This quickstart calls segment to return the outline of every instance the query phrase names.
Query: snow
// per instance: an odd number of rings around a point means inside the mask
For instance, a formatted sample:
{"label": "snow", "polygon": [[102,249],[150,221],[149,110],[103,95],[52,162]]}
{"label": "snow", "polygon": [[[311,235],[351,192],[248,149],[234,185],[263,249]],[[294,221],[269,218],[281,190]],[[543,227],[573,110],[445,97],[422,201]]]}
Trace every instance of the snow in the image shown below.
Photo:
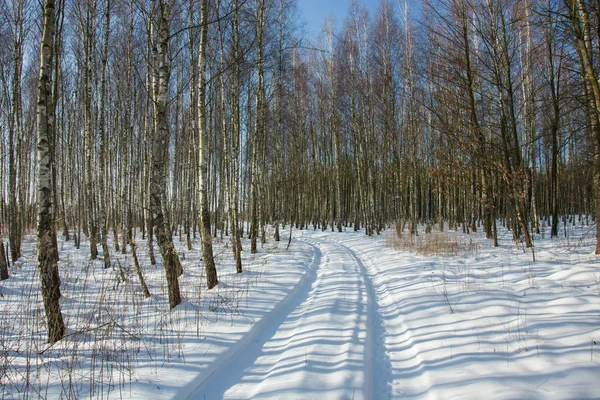
{"label": "snow", "polygon": [[63,299],[61,303],[69,335],[54,346],[48,348],[37,275],[34,237],[24,240],[24,256],[11,269],[11,279],[0,283],[0,378],[2,398],[78,398],[193,399],[308,398],[315,399],[456,398],[597,398],[600,388],[600,270],[594,250],[594,228],[579,224],[567,228],[568,236],[550,239],[547,231],[535,238],[535,263],[529,250],[514,246],[511,232],[501,229],[500,248],[493,248],[483,233],[437,232],[419,235],[419,245],[439,240],[433,252],[390,246],[396,240],[393,228],[380,236],[366,237],[362,231],[295,230],[290,250],[286,250],[287,236],[279,243],[270,241],[255,255],[249,255],[245,241],[244,274],[236,274],[227,238],[214,242],[220,282],[216,290],[206,291],[199,243],[190,251],[175,237],[185,272],[180,281],[184,303],[169,312],[164,272],[160,266],[151,267],[138,238],[138,251],[152,298],[144,300],[129,256],[116,253],[127,281],[122,281],[118,263],[105,271],[101,260],[88,261],[89,248],[74,249],[72,242],[59,241]]}

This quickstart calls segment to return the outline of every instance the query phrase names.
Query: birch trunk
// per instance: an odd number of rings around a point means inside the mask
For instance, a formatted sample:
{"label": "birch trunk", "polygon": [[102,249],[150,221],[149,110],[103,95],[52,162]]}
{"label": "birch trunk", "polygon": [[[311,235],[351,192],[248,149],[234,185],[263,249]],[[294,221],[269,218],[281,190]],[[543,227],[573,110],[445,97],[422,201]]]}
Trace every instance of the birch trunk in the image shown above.
{"label": "birch trunk", "polygon": [[55,2],[51,0],[45,0],[40,56],[40,68],[37,99],[37,125],[38,133],[37,144],[38,166],[37,198],[38,218],[37,240],[38,244],[38,270],[48,329],[48,342],[52,344],[62,339],[65,329],[59,301],[61,296],[60,287],[60,279],[58,271],[58,250],[56,246],[53,216],[52,169],[52,151],[51,146],[54,141],[54,120],[52,98],[52,62],[54,55],[55,13]]}
{"label": "birch trunk", "polygon": [[198,59],[198,73],[199,77],[198,86],[198,137],[199,153],[198,158],[199,192],[200,223],[202,246],[202,250],[206,273],[207,286],[210,290],[218,284],[217,272],[215,266],[213,255],[210,217],[207,188],[207,174],[208,170],[207,159],[206,114],[206,71],[207,65],[206,58],[208,35],[207,17],[208,9],[207,0],[201,0],[201,26],[200,49]]}
{"label": "birch trunk", "polygon": [[230,156],[231,162],[231,186],[229,191],[231,196],[230,207],[230,213],[232,221],[232,235],[234,242],[234,256],[236,263],[236,273],[242,273],[242,268],[241,253],[242,249],[241,240],[242,230],[240,228],[238,208],[239,204],[239,161],[241,124],[240,119],[240,66],[238,60],[240,53],[239,42],[240,36],[239,29],[238,6],[238,0],[234,0],[234,5],[233,42],[235,62],[233,67],[232,114],[232,148]]}
{"label": "birch trunk", "polygon": [[533,225],[532,229],[536,234],[540,234],[537,200],[537,188],[534,181],[536,168],[536,139],[535,135],[536,129],[535,90],[534,86],[533,55],[531,25],[531,17],[530,2],[526,0],[524,5],[525,11],[525,53],[522,62],[524,66],[523,71],[522,87],[524,103],[526,138],[529,148],[529,178],[528,182],[531,195],[530,203],[533,216]]}
{"label": "birch trunk", "polygon": [[[190,58],[190,69],[189,74],[190,82],[189,86],[190,90],[190,102],[189,106],[190,126],[191,132],[189,136],[191,142],[188,152],[188,165],[194,165],[195,153],[194,155],[195,142],[197,135],[197,130],[196,126],[197,122],[196,107],[197,107],[196,84],[196,72],[194,67],[195,63],[195,45],[193,37],[192,30],[189,30],[188,35]],[[192,202],[194,190],[193,179],[193,168],[186,168],[186,183],[189,187],[185,191],[185,196],[184,205],[186,212],[184,223],[184,228],[186,235],[187,246],[188,250],[192,250],[191,229]],[[191,27],[194,23],[193,17],[194,11],[194,4],[195,0],[189,0],[189,23]]]}
{"label": "birch trunk", "polygon": [[[110,19],[110,0],[106,0],[105,5],[105,18],[101,77],[99,111],[99,138],[100,142],[99,157],[99,180],[98,184],[99,194],[99,208],[98,213],[100,229],[100,236],[104,262],[104,268],[110,268],[110,257],[107,242],[107,231],[105,191],[105,176],[106,172],[105,157],[106,132],[105,131],[105,109],[106,87],[106,79],[109,37]],[[114,241],[118,244],[118,239],[115,235]]]}
{"label": "birch trunk", "polygon": [[153,133],[151,157],[150,207],[152,212],[154,230],[160,248],[168,286],[170,309],[181,303],[181,298],[178,280],[179,259],[166,227],[163,209],[163,195],[166,190],[166,169],[168,152],[164,151],[169,145],[168,102],[170,66],[168,50],[170,16],[171,12],[170,6],[167,1],[158,0],[156,6],[158,22],[158,29],[154,52],[156,56],[155,73],[157,75],[154,87],[155,95],[155,124],[156,128]]}
{"label": "birch trunk", "polygon": [[[21,220],[19,206],[17,199],[17,171],[18,173],[17,159],[19,151],[18,146],[15,146],[15,141],[23,134],[22,127],[21,92],[21,79],[23,60],[23,1],[18,1],[15,6],[14,25],[15,29],[13,51],[14,49],[14,66],[12,82],[12,114],[9,123],[9,136],[8,140],[9,162],[8,170],[9,174],[9,205],[9,229],[10,251],[12,261],[14,262],[21,257]],[[15,147],[17,147],[17,154],[15,154]]]}
{"label": "birch trunk", "polygon": [[250,190],[250,224],[251,252],[254,255],[257,251],[257,242],[259,218],[259,202],[258,173],[260,153],[262,148],[261,145],[264,135],[265,123],[264,101],[265,103],[264,84],[263,55],[264,12],[265,7],[264,0],[260,0],[257,23],[257,47],[258,55],[257,61],[258,85],[256,95],[256,110],[254,131],[252,140]]}
{"label": "birch trunk", "polygon": [[[153,132],[155,131],[154,126],[151,121],[150,106],[153,92],[152,77],[152,68],[147,68],[146,79],[146,93],[147,91],[144,124],[144,148],[143,152],[144,158],[143,163],[142,192],[142,199],[150,198],[151,182],[151,164],[152,160],[151,151],[151,146]],[[144,204],[144,200],[142,200],[142,207],[146,223],[147,243],[147,248],[151,265],[156,265],[156,259],[154,251],[153,216],[149,208],[153,206],[149,204]],[[147,30],[147,55],[153,64],[155,63],[154,58],[154,49],[152,45],[154,25],[149,20]]]}
{"label": "birch trunk", "polygon": [[[234,206],[232,203],[233,199],[232,188],[232,179],[231,143],[230,136],[233,136],[233,132],[229,135],[227,135],[228,130],[227,121],[226,103],[227,95],[225,84],[225,78],[224,74],[220,74],[219,78],[220,94],[221,116],[222,155],[222,165],[224,181],[224,201],[228,204],[228,209],[224,210],[224,213],[228,214],[230,227],[230,239],[232,243],[233,254],[237,265],[237,243],[235,237],[237,230],[237,221],[233,221],[233,210]],[[221,23],[219,21],[218,26],[220,54],[219,60],[221,71],[226,70],[225,53],[225,43],[224,34]],[[217,13],[219,19],[220,11],[218,6]],[[233,96],[231,96],[231,101],[234,101]],[[227,230],[227,225],[224,226]]]}
{"label": "birch trunk", "polygon": [[85,151],[85,165],[86,175],[85,179],[86,195],[86,209],[90,247],[90,256],[92,260],[96,259],[98,255],[97,244],[97,233],[96,216],[94,211],[95,205],[94,201],[95,195],[93,188],[93,179],[92,161],[96,140],[94,128],[94,123],[92,111],[92,86],[93,84],[92,73],[94,33],[93,20],[95,16],[95,4],[92,0],[92,4],[88,3],[85,25],[84,52],[84,70],[83,74],[84,96]]}

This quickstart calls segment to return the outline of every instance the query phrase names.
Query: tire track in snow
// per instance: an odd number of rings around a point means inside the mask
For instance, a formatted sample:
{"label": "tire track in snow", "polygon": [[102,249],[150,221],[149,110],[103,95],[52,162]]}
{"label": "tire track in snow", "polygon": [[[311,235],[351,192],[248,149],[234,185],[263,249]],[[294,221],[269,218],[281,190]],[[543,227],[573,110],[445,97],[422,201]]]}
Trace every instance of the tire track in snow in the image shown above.
{"label": "tire track in snow", "polygon": [[283,307],[278,306],[254,327],[223,359],[211,374],[196,381],[185,394],[190,398],[210,399],[231,398],[279,398],[378,399],[388,397],[388,384],[382,365],[386,365],[385,349],[381,334],[381,322],[373,286],[368,277],[367,271],[361,260],[345,247],[332,241],[319,242],[300,238],[303,242],[312,247],[315,255],[311,267],[311,278],[294,292],[300,292]]}
{"label": "tire track in snow", "polygon": [[255,361],[240,384],[225,393],[227,398],[284,398],[373,399],[381,396],[374,397],[367,374],[368,338],[370,296],[360,265],[350,252],[333,242],[319,243],[299,237],[300,240],[312,247],[316,253],[320,253],[322,262],[317,271],[317,277],[306,300],[290,313],[274,335],[265,342],[260,355]]}
{"label": "tire track in snow", "polygon": [[367,341],[366,352],[367,363],[365,372],[367,384],[365,388],[365,398],[372,399],[392,398],[392,366],[390,360],[389,353],[386,347],[386,333],[385,324],[380,311],[380,304],[379,295],[376,290],[368,269],[357,252],[339,241],[325,238],[327,242],[334,243],[342,248],[352,257],[359,267],[368,293],[368,304],[369,310],[367,322]]}
{"label": "tire track in snow", "polygon": [[226,371],[236,369],[240,355],[246,351],[256,348],[256,343],[261,336],[276,329],[291,312],[300,304],[306,300],[317,277],[317,271],[321,264],[322,253],[315,247],[313,258],[307,272],[300,281],[288,295],[259,321],[232,347],[220,356],[209,372],[198,377],[175,396],[176,399],[213,399],[204,394],[203,388],[208,387],[214,391],[215,381],[220,388],[219,378],[229,380],[232,374]]}
{"label": "tire track in snow", "polygon": [[[391,386],[389,394],[389,398],[397,398],[420,397],[426,394],[427,398],[437,398],[429,392],[429,388],[433,387],[431,378],[426,368],[426,364],[421,356],[419,345],[414,341],[411,328],[405,322],[402,316],[402,311],[396,303],[393,291],[388,288],[388,284],[381,276],[380,271],[373,259],[363,251],[353,250],[347,245],[335,240],[335,242],[346,248],[354,254],[358,259],[365,260],[363,265],[368,265],[367,274],[373,285],[380,307],[384,310],[382,322],[384,340],[387,340],[386,347],[391,350],[397,347],[406,349],[402,352],[409,353],[400,358],[404,362],[399,362],[395,356],[393,365],[389,357],[390,365],[389,375]],[[403,387],[402,375],[396,377],[398,370],[403,371],[410,371],[415,370],[420,371],[421,376],[420,380],[424,383],[425,392],[411,390],[412,393],[407,393]],[[400,334],[396,337],[386,335],[385,330],[386,320],[389,322],[394,322],[401,327]],[[410,363],[416,361],[416,366]]]}

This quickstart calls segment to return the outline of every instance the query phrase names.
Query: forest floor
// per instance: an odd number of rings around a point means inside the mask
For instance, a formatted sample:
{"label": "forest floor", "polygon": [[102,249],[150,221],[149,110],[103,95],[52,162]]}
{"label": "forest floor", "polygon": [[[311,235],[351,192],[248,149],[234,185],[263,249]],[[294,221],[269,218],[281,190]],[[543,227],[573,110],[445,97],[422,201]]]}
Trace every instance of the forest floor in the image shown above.
{"label": "forest floor", "polygon": [[220,283],[216,289],[206,291],[198,240],[191,251],[175,237],[184,270],[180,280],[184,303],[169,312],[164,273],[159,264],[152,268],[139,240],[138,252],[152,297],[143,298],[130,254],[116,254],[112,268],[104,269],[102,260],[89,261],[87,241],[77,250],[72,242],[59,241],[62,307],[69,335],[51,348],[45,342],[46,329],[37,275],[35,242],[31,236],[24,241],[24,256],[12,266],[10,279],[0,283],[0,398],[83,398],[198,399],[303,398],[308,399],[463,398],[596,398],[600,392],[600,257],[593,254],[596,228],[578,223],[561,228],[561,237],[550,239],[547,226],[535,239],[535,263],[531,251],[514,245],[511,232],[501,229],[498,249],[480,232],[468,234],[452,231],[397,237],[393,228],[380,236],[366,237],[363,232],[294,231],[291,246],[286,250],[287,236],[277,243],[269,239],[256,255],[248,254],[249,243],[244,242],[244,274],[236,274],[227,238],[214,241]]}

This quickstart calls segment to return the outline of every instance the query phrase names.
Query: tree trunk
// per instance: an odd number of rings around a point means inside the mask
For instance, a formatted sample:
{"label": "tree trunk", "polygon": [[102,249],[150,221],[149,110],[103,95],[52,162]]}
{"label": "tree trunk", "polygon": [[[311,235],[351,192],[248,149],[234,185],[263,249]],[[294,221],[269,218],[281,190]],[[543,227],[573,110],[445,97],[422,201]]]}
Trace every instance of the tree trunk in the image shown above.
{"label": "tree trunk", "polygon": [[[147,249],[152,267],[156,265],[156,259],[154,251],[154,234],[153,236],[154,225],[152,212],[150,209],[152,204],[144,205],[144,199],[150,199],[151,181],[152,144],[153,140],[152,137],[155,131],[153,122],[151,124],[150,106],[152,97],[150,94],[153,90],[151,74],[152,68],[147,68],[146,79],[146,93],[147,91],[144,124],[144,144],[143,157],[142,188],[142,207],[145,223],[147,238]],[[148,44],[147,55],[149,58],[153,57],[152,35],[153,27],[152,22],[149,21],[147,42]]]}
{"label": "tree trunk", "polygon": [[257,64],[258,82],[256,96],[256,105],[255,124],[252,139],[250,189],[250,223],[251,253],[255,254],[257,250],[258,225],[260,224],[261,204],[259,185],[259,165],[265,133],[266,120],[265,104],[266,100],[264,84],[263,55],[263,39],[265,19],[265,7],[264,0],[260,0],[258,5],[256,30],[257,40]]}
{"label": "tree trunk", "polygon": [[198,158],[199,192],[200,223],[203,258],[205,266],[207,283],[208,290],[214,288],[218,283],[217,273],[214,262],[212,244],[210,216],[207,188],[207,174],[208,170],[207,159],[206,114],[206,80],[208,29],[207,25],[208,17],[208,7],[207,0],[201,0],[201,26],[200,49],[198,59],[198,72],[199,76],[198,87],[198,137],[199,153]]}
{"label": "tree trunk", "polygon": [[9,188],[8,192],[9,198],[9,229],[10,251],[12,261],[14,262],[21,257],[21,220],[19,206],[17,202],[17,180],[18,164],[16,159],[19,155],[19,146],[15,146],[15,141],[18,141],[23,133],[22,125],[21,77],[23,61],[23,9],[24,5],[23,1],[19,1],[15,4],[14,23],[15,29],[13,51],[14,49],[14,66],[12,82],[12,113],[9,123],[9,133],[8,142],[9,162],[8,166],[9,178]]}
{"label": "tree trunk", "polygon": [[137,256],[136,247],[135,241],[131,237],[129,240],[132,250],[132,254],[134,261],[136,273],[140,281],[141,288],[145,298],[150,298],[150,293],[144,278],[143,275],[142,269]]}
{"label": "tree trunk", "polygon": [[86,209],[90,247],[90,256],[92,260],[96,259],[98,255],[97,244],[97,230],[95,208],[95,194],[93,188],[94,177],[92,167],[92,159],[95,152],[96,135],[95,134],[95,123],[92,112],[93,82],[92,75],[93,53],[93,44],[95,40],[94,26],[93,21],[95,18],[95,2],[88,6],[85,22],[83,86],[84,84],[84,114],[85,136],[85,165],[86,175],[85,179],[86,193]]}
{"label": "tree trunk", "polygon": [[48,329],[48,342],[52,344],[62,339],[65,329],[59,302],[61,296],[60,287],[60,279],[58,271],[58,250],[56,246],[54,227],[52,216],[53,202],[54,197],[52,191],[52,151],[51,146],[54,141],[54,120],[52,98],[52,60],[54,56],[55,16],[55,2],[51,0],[45,0],[40,56],[40,69],[37,98],[37,121],[38,137],[37,141],[38,167],[37,197],[38,217],[37,239],[38,247],[38,270]]}
{"label": "tree trunk", "polygon": [[5,251],[4,242],[0,240],[0,281],[3,280],[7,280],[9,277],[8,266],[7,264]]}
{"label": "tree trunk", "polygon": [[170,6],[166,1],[158,0],[156,4],[156,9],[158,21],[158,28],[157,37],[153,48],[155,56],[155,72],[157,80],[154,85],[155,95],[155,107],[156,129],[153,136],[151,158],[150,206],[152,211],[154,231],[160,248],[168,286],[170,309],[181,303],[181,298],[178,280],[178,271],[179,259],[174,246],[167,231],[164,218],[163,207],[163,194],[167,190],[166,179],[167,152],[164,150],[168,147],[169,139],[168,108],[167,101],[169,86],[170,64],[168,51]]}
{"label": "tree trunk", "polygon": [[[188,250],[192,250],[191,230],[192,206],[194,187],[193,181],[194,175],[195,155],[197,132],[196,123],[197,125],[197,117],[196,113],[197,105],[196,87],[197,89],[196,75],[196,71],[193,67],[195,65],[195,52],[196,44],[194,40],[193,30],[188,31],[188,37],[190,57],[190,69],[189,74],[190,82],[189,86],[190,90],[190,101],[189,108],[190,128],[191,132],[189,136],[191,142],[188,149],[188,168],[186,168],[186,184],[188,187],[185,193],[184,207],[186,211],[184,223],[184,228],[186,235],[187,246]],[[195,0],[189,0],[189,22],[190,26],[194,24],[194,4]]]}
{"label": "tree trunk", "polygon": [[240,139],[241,126],[240,117],[240,63],[237,61],[240,54],[240,42],[238,7],[238,0],[234,0],[234,4],[233,49],[235,62],[233,67],[232,114],[232,136],[231,143],[232,149],[230,154],[231,164],[231,186],[229,192],[231,196],[230,207],[230,212],[232,223],[232,235],[234,242],[234,256],[236,263],[236,273],[243,273],[241,256],[242,248],[241,239],[243,230],[240,226],[238,209],[239,205],[239,173]]}
{"label": "tree trunk", "polygon": [[[104,262],[104,268],[110,268],[110,257],[107,242],[108,225],[106,215],[106,206],[105,176],[106,172],[105,153],[106,144],[105,119],[106,78],[107,70],[108,52],[110,21],[110,10],[111,0],[105,0],[105,12],[104,39],[103,45],[102,65],[100,91],[99,114],[99,139],[100,143],[99,156],[99,173],[98,190],[99,206],[98,213],[100,229],[100,236]],[[115,234],[114,241],[118,244],[118,238]]]}
{"label": "tree trunk", "polygon": [[551,237],[558,237],[558,225],[559,221],[558,210],[558,161],[559,157],[558,138],[560,126],[560,86],[562,65],[559,59],[559,65],[555,68],[555,56],[553,48],[553,44],[554,38],[548,32],[546,42],[547,47],[549,86],[551,96],[552,114],[550,124],[551,138],[550,183],[550,209],[552,217],[551,228]]}
{"label": "tree trunk", "polygon": [[581,0],[565,0],[565,5],[568,9],[571,26],[576,42],[576,46],[582,71],[585,77],[589,90],[584,87],[584,91],[587,91],[587,96],[589,111],[591,122],[589,129],[589,140],[594,153],[593,161],[594,169],[594,195],[596,206],[595,212],[596,224],[596,248],[595,253],[600,255],[600,144],[600,84],[593,60],[593,56],[595,52],[590,34],[589,6]]}

